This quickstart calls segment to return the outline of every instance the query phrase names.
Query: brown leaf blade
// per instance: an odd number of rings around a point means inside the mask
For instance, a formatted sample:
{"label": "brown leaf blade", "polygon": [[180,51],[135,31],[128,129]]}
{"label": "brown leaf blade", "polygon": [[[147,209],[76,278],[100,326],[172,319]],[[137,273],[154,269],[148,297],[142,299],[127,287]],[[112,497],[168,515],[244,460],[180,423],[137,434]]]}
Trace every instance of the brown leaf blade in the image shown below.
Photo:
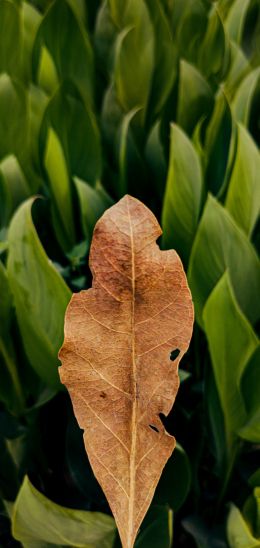
{"label": "brown leaf blade", "polygon": [[[90,265],[93,276],[92,288],[73,295],[66,312],[65,323],[65,340],[59,355],[63,365],[59,369],[61,381],[68,388],[79,425],[84,431],[84,442],[93,471],[104,491],[116,521],[123,547],[131,548],[150,503],[163,468],[175,446],[175,439],[166,432],[159,417],[159,413],[168,414],[174,402],[179,385],[178,364],[189,345],[193,323],[193,307],[190,293],[181,262],[175,251],[161,251],[155,241],[161,234],[160,227],[152,212],[136,199],[126,195],[115,205],[106,211],[96,225],[91,246]],[[172,349],[179,349],[179,354],[174,361],[169,360]]]}

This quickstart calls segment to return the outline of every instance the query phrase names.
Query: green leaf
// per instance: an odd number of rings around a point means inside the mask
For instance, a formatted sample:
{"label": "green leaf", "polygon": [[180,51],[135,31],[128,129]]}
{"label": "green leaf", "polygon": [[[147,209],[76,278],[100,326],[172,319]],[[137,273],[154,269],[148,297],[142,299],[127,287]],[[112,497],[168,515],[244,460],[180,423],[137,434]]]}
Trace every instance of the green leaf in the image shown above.
{"label": "green leaf", "polygon": [[25,350],[31,365],[42,379],[48,384],[57,388],[60,386],[58,371],[58,363],[57,354],[63,339],[63,333],[64,313],[70,297],[70,291],[47,257],[37,235],[32,219],[31,210],[33,201],[30,199],[20,206],[13,218],[8,232],[9,250],[7,269],[9,282],[13,296],[19,326]]}
{"label": "green leaf", "polygon": [[225,95],[221,92],[216,99],[213,113],[206,131],[205,148],[207,162],[206,169],[206,176],[208,189],[214,194],[218,195],[222,193],[228,181],[228,177],[234,154],[235,135],[234,135],[232,117],[230,107]]}
{"label": "green leaf", "polygon": [[[21,58],[21,25],[20,8],[16,3],[8,0],[1,0],[0,5],[0,18],[2,31],[0,34],[0,73],[5,72],[12,76],[19,77]],[[3,29],[8,29],[8,31],[3,31]]]}
{"label": "green leaf", "polygon": [[245,425],[240,429],[239,434],[242,438],[254,443],[259,443],[260,437],[260,405],[259,401],[260,381],[260,370],[259,365],[260,361],[260,347],[259,345],[251,357],[241,380],[241,390],[247,414],[247,419]]}
{"label": "green leaf", "polygon": [[181,60],[180,65],[179,87],[178,92],[177,114],[176,117],[177,122],[187,134],[191,135],[199,119],[208,115],[212,109],[213,103],[213,97],[211,89],[207,82],[196,68],[184,60]]}
{"label": "green leaf", "polygon": [[260,159],[259,152],[253,140],[250,135],[242,125],[238,125],[238,140],[235,160],[226,198],[225,206],[239,226],[243,229],[248,236],[250,236],[258,219],[260,211],[260,186],[259,182],[260,164]]}
{"label": "green leaf", "polygon": [[155,195],[159,195],[158,196],[161,202],[162,201],[165,188],[165,184],[167,175],[167,166],[164,149],[161,139],[160,132],[162,127],[159,120],[152,128],[148,136],[145,148],[145,158],[148,171],[148,175],[150,182],[154,189]]}
{"label": "green leaf", "polygon": [[233,101],[232,105],[232,109],[235,117],[237,121],[242,122],[248,128],[249,123],[254,100],[257,93],[259,96],[260,86],[260,67],[259,67],[252,71],[244,78],[242,82],[238,88]]}
{"label": "green leaf", "polygon": [[210,11],[207,30],[206,34],[200,48],[199,67],[203,74],[208,78],[213,78],[221,81],[227,73],[230,61],[230,47],[221,18],[215,6],[214,5],[211,11]]}
{"label": "green leaf", "polygon": [[84,181],[80,180],[79,178],[75,178],[74,180],[79,199],[81,214],[81,223],[84,237],[87,238],[89,245],[91,240],[94,227],[96,223],[103,213],[109,207],[113,204],[112,200],[108,195],[99,183],[96,188],[92,187]]}
{"label": "green leaf", "polygon": [[161,3],[153,0],[146,0],[154,29],[155,45],[155,64],[151,86],[149,102],[149,114],[153,120],[161,110],[166,100],[169,95],[177,74],[177,56],[176,45],[173,39],[168,19]]}
{"label": "green leaf", "polygon": [[41,130],[40,145],[44,146],[49,128],[52,127],[57,135],[62,146],[63,150],[69,170],[71,176],[77,176],[93,184],[100,179],[102,168],[101,145],[99,132],[95,117],[90,108],[83,99],[78,90],[71,82],[65,82],[57,91],[50,101],[45,112]]}
{"label": "green leaf", "polygon": [[186,499],[191,487],[191,471],[189,459],[186,453],[179,443],[177,443],[173,453],[167,462],[162,475],[157,486],[153,500],[155,504],[167,504],[175,513],[182,506]]}
{"label": "green leaf", "polygon": [[[41,57],[42,47],[45,46],[54,62],[58,76],[60,81],[70,78],[77,84],[82,94],[86,100],[92,102],[93,86],[93,55],[89,39],[86,30],[74,13],[69,4],[66,0],[55,0],[45,14],[39,27],[34,44],[33,61],[33,65],[35,78],[39,71],[39,65]],[[62,20],[62,32],[57,32],[60,26]]]}
{"label": "green leaf", "polygon": [[228,516],[227,525],[227,535],[230,548],[260,548],[260,542],[258,539],[254,538],[248,526],[239,510],[234,504],[230,504],[230,508]]}
{"label": "green leaf", "polygon": [[230,38],[240,45],[242,40],[243,30],[245,23],[247,12],[249,7],[251,3],[251,0],[235,0],[232,5],[225,22],[225,27],[227,31]]}
{"label": "green leaf", "polygon": [[62,147],[57,135],[54,130],[50,128],[47,135],[46,147],[44,161],[45,168],[47,173],[51,192],[53,199],[52,205],[53,223],[58,240],[62,248],[66,251],[70,249],[75,243],[76,239],[72,198],[72,188]]}
{"label": "green leaf", "polygon": [[173,515],[172,510],[164,506],[152,506],[149,510],[147,515],[144,521],[142,529],[136,540],[135,544],[135,548],[158,548],[159,545],[162,548],[170,548],[172,545],[173,526],[172,525],[173,519]]}
{"label": "green leaf", "polygon": [[1,74],[0,77],[0,159],[7,155],[11,154],[16,155],[19,161],[27,146],[28,138],[27,132],[28,122],[28,110],[27,97],[23,86],[17,81],[13,82],[7,74]]}
{"label": "green leaf", "polygon": [[0,163],[0,171],[4,179],[10,195],[11,207],[11,211],[15,210],[18,205],[23,201],[28,198],[31,194],[30,188],[25,178],[21,168],[15,156],[11,155],[4,158]]}
{"label": "green leaf", "polygon": [[248,497],[243,506],[243,516],[245,520],[248,524],[252,531],[255,537],[257,537],[260,541],[260,487],[256,486],[253,490],[253,493]]}
{"label": "green leaf", "polygon": [[213,371],[210,363],[208,363],[205,374],[205,381],[204,398],[205,402],[207,431],[210,442],[210,447],[215,458],[216,464],[216,472],[219,477],[223,477],[226,467],[226,447],[223,441],[223,432],[225,432],[223,411],[222,410],[219,396]]}
{"label": "green leaf", "polygon": [[[217,389],[223,412],[225,424],[227,449],[230,455],[232,450],[234,441],[240,428],[245,424],[246,418],[246,411],[240,386],[242,377],[248,361],[258,346],[258,340],[249,322],[241,312],[235,298],[229,277],[227,271],[221,278],[213,290],[208,299],[204,308],[203,315],[204,327],[208,342]],[[234,339],[234,332],[236,336]]]}
{"label": "green leaf", "polygon": [[259,262],[255,251],[242,230],[238,227],[229,214],[213,197],[209,195],[197,232],[192,249],[188,273],[189,282],[194,302],[197,322],[203,327],[202,311],[208,297],[222,274],[228,269],[235,295],[240,307],[249,320],[253,323],[259,318],[260,312],[256,297],[260,290]]}
{"label": "green leaf", "polygon": [[231,57],[229,71],[223,84],[223,91],[228,99],[230,104],[241,82],[250,71],[251,73],[251,67],[248,60],[243,51],[235,42],[231,42],[231,46],[230,53]]}
{"label": "green leaf", "polygon": [[[203,4],[203,0],[185,0],[185,4],[182,0],[175,0],[171,4],[171,21],[172,33],[174,40],[178,45],[178,51],[180,58],[183,58],[196,65],[198,60],[198,56],[207,24],[207,9]],[[167,7],[169,10],[169,2],[167,2]]]}
{"label": "green leaf", "polygon": [[128,144],[131,128],[130,128],[132,120],[135,116],[141,109],[139,108],[135,108],[123,117],[121,126],[119,132],[119,149],[118,153],[119,171],[118,194],[119,198],[123,196],[127,193],[128,185],[127,174],[128,176],[128,164],[127,160]]}
{"label": "green leaf", "polygon": [[154,63],[154,37],[152,24],[149,15],[148,8],[143,0],[131,0],[128,4],[128,9],[124,12],[124,25],[128,25],[121,32],[117,39],[116,50],[115,67],[114,72],[115,84],[118,100],[126,112],[138,107],[143,109],[140,113],[140,119],[144,121],[153,73]]}
{"label": "green leaf", "polygon": [[50,543],[56,546],[71,546],[81,548],[112,548],[115,532],[115,526],[114,521],[110,516],[97,512],[90,512],[79,510],[69,509],[54,503],[42,494],[32,485],[27,476],[25,477],[14,506],[12,518],[12,532],[15,539],[20,541],[28,546],[28,543]]}
{"label": "green leaf", "polygon": [[47,48],[43,44],[42,46],[39,58],[37,78],[37,83],[46,93],[51,95],[56,89],[59,85],[59,81],[55,65],[51,55]]}
{"label": "green leaf", "polygon": [[27,2],[21,2],[21,13],[22,35],[21,62],[22,62],[21,69],[24,82],[30,82],[32,78],[32,56],[33,46],[36,35],[39,25],[41,21],[41,15],[39,11]]}
{"label": "green leaf", "polygon": [[164,197],[162,218],[163,238],[163,244],[165,248],[174,248],[181,256],[186,265],[187,264],[197,225],[201,206],[203,183],[200,163],[195,149],[192,143],[181,129],[177,125],[171,124],[171,136],[170,155],[166,188]]}

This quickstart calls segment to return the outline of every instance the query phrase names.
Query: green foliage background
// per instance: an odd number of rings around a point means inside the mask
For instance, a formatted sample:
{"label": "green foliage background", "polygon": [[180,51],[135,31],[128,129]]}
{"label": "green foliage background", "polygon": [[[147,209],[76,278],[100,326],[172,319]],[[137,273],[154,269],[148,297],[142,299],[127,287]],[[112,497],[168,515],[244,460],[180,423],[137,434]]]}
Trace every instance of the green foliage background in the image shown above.
{"label": "green foliage background", "polygon": [[260,471],[258,465],[260,436],[260,372],[257,324],[259,317],[259,262],[257,257],[260,196],[259,123],[260,69],[260,8],[258,0],[65,0],[43,1],[0,0],[0,409],[0,545],[4,547],[47,548],[53,546],[112,548],[120,545],[108,505],[90,469],[68,395],[59,382],[57,352],[62,343],[64,311],[72,293],[92,284],[87,264],[93,226],[103,211],[127,192],[143,200],[161,221],[164,232],[160,244],[162,248],[174,247],[181,256],[187,272],[195,306],[196,320],[192,342],[180,368],[181,387],[174,408],[165,422],[166,428],[177,437],[178,445],[164,471],[151,506],[136,542],[136,548],[198,547],[203,548],[248,548],[260,546]]}

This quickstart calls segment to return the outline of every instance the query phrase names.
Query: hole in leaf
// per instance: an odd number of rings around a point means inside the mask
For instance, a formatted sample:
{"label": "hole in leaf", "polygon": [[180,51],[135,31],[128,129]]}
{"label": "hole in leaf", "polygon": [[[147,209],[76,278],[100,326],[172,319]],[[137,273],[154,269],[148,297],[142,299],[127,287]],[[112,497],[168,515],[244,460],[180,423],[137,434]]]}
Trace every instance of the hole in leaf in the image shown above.
{"label": "hole in leaf", "polygon": [[150,424],[149,427],[156,432],[159,433],[159,431],[157,427],[153,425]]}
{"label": "hole in leaf", "polygon": [[180,353],[180,351],[177,347],[177,349],[172,350],[170,354],[170,360],[173,361],[177,358]]}
{"label": "hole in leaf", "polygon": [[101,399],[102,398],[106,398],[106,396],[105,392],[102,391],[100,394]]}

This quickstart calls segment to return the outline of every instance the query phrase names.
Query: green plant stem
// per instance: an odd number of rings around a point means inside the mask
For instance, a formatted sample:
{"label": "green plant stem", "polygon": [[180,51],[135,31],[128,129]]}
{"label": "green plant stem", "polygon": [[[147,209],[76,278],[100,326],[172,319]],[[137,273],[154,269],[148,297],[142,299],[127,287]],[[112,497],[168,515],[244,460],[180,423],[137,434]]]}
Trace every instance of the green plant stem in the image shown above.
{"label": "green plant stem", "polygon": [[15,364],[14,361],[10,355],[1,337],[0,340],[0,352],[2,355],[8,371],[12,380],[14,389],[16,394],[18,405],[19,410],[22,410],[24,407],[24,398],[22,389]]}

